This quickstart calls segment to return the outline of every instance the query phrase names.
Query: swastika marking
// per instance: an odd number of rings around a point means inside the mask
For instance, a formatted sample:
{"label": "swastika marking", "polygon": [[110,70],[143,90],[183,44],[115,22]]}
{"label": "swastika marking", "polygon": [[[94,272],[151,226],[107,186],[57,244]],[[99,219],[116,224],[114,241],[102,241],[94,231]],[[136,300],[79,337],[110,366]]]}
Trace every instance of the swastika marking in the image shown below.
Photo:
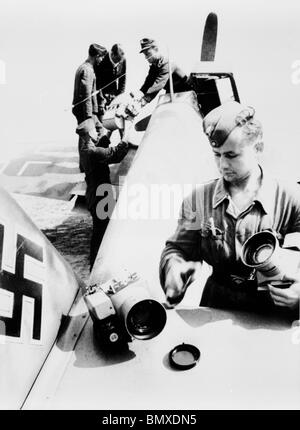
{"label": "swastika marking", "polygon": [[[13,274],[1,269],[0,276],[0,288],[4,290],[12,292],[14,296],[12,318],[0,316],[0,320],[5,324],[6,332],[6,336],[17,337],[21,337],[22,308],[23,306],[23,295],[34,299],[34,308],[33,327],[32,338],[36,340],[41,340],[42,304],[42,284],[33,281],[28,279],[24,278],[24,271],[25,255],[29,256],[41,262],[43,261],[43,248],[29,239],[17,233],[16,254],[16,266],[14,275]],[[4,226],[0,223],[0,267],[2,268],[3,245],[4,233]]]}

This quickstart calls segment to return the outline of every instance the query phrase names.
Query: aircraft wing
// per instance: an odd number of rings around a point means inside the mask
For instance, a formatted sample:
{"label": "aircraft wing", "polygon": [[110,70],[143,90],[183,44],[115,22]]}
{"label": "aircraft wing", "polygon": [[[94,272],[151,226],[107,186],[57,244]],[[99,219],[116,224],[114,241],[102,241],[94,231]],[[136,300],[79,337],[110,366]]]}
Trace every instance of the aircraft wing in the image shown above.
{"label": "aircraft wing", "polygon": [[[239,408],[244,409],[297,407],[300,391],[300,378],[299,369],[300,351],[293,343],[293,329],[284,321],[237,312],[230,312],[198,307],[201,294],[201,285],[197,284],[189,289],[183,302],[175,309],[167,311],[167,323],[161,334],[150,340],[134,340],[128,344],[128,348],[109,353],[95,338],[91,318],[86,324],[72,351],[63,352],[63,345],[69,344],[74,328],[71,317],[69,327],[60,338],[51,352],[25,404],[24,409],[166,409],[177,410]],[[173,104],[163,98],[154,112],[125,182],[91,274],[91,283],[104,282],[124,269],[138,272],[147,282],[152,296],[160,301],[164,300],[158,277],[158,264],[165,241],[173,232],[176,226],[178,212],[183,196],[189,192],[192,186],[213,178],[216,173],[210,147],[202,131],[202,120],[194,105],[194,93],[179,95]],[[183,342],[196,345],[202,353],[198,365],[191,370],[179,372],[170,367],[168,356],[170,349]],[[83,310],[74,308],[74,324]]]}
{"label": "aircraft wing", "polygon": [[[0,187],[0,203],[1,207],[0,222],[0,366],[0,409],[16,409],[21,408],[55,341],[60,327],[64,326],[67,316],[82,283],[78,279],[69,265],[59,254],[53,246],[8,193]],[[84,322],[87,314],[80,321]]]}

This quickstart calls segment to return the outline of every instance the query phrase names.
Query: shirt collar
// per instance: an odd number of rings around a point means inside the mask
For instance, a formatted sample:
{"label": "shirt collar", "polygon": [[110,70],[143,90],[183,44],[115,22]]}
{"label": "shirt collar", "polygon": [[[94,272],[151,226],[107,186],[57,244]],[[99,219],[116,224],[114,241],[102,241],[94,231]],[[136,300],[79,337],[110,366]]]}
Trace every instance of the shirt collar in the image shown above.
{"label": "shirt collar", "polygon": [[[276,181],[260,166],[262,174],[262,182],[260,187],[254,200],[260,203],[262,207],[266,214],[271,213],[273,209],[274,205],[276,188]],[[213,196],[213,207],[214,209],[226,199],[228,199],[228,192],[225,186],[223,178],[219,178],[216,185]]]}
{"label": "shirt collar", "polygon": [[254,200],[260,203],[266,214],[271,214],[273,211],[275,199],[276,190],[277,188],[275,179],[265,170],[260,166],[260,168],[262,172],[262,180],[261,187],[260,187]]}
{"label": "shirt collar", "polygon": [[226,199],[228,198],[228,192],[225,187],[223,178],[219,178],[216,185],[213,196],[213,207],[214,209]]}
{"label": "shirt collar", "polygon": [[114,63],[114,62],[111,57],[111,53],[109,52],[108,52],[108,56],[111,63],[114,69],[118,67],[121,61],[117,63]]}

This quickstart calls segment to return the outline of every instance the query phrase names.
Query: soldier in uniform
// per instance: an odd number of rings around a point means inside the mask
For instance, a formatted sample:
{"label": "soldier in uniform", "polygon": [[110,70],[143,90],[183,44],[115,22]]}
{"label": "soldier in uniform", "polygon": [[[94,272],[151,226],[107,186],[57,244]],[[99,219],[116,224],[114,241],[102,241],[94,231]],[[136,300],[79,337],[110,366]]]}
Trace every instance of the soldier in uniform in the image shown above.
{"label": "soldier in uniform", "polygon": [[92,267],[107,226],[115,203],[111,184],[109,164],[119,163],[126,156],[128,149],[128,143],[122,142],[113,147],[110,147],[110,141],[107,136],[99,136],[96,130],[94,122],[92,118],[88,118],[76,127],[76,132],[79,136],[79,149],[80,163],[85,174],[86,187],[86,199],[87,207],[91,214],[93,221],[93,227],[90,250],[90,269]]}
{"label": "soldier in uniform", "polygon": [[154,99],[161,89],[165,89],[167,93],[170,91],[169,86],[169,73],[171,68],[174,93],[178,92],[189,91],[190,87],[188,83],[188,77],[178,65],[172,62],[169,69],[169,61],[160,51],[157,43],[154,39],[148,38],[143,38],[140,42],[141,49],[140,53],[144,54],[145,58],[150,65],[148,74],[140,90],[132,93],[135,98],[141,102],[142,106]]}
{"label": "soldier in uniform", "polygon": [[98,116],[100,120],[105,111],[106,106],[110,104],[115,97],[123,93],[124,93],[126,84],[126,60],[124,50],[120,44],[114,44],[109,52],[105,56],[100,64],[96,64],[94,67],[96,78],[96,88],[101,91],[98,94]]}
{"label": "soldier in uniform", "polygon": [[284,278],[291,283],[288,288],[281,289],[269,284],[266,291],[258,291],[257,278],[252,269],[241,261],[241,249],[246,240],[258,231],[269,230],[275,233],[281,246],[286,247],[290,244],[300,250],[300,194],[299,185],[295,184],[288,186],[272,177],[259,163],[259,155],[263,150],[263,137],[261,124],[255,117],[255,112],[253,108],[242,106],[239,102],[229,101],[209,112],[203,122],[204,131],[208,137],[221,177],[198,187],[183,203],[177,230],[167,242],[162,254],[160,264],[160,280],[168,301],[174,304],[181,300],[189,283],[198,276],[202,261],[207,262],[212,268],[212,273],[205,284],[200,305],[210,307],[240,309],[263,312],[298,312],[300,292],[300,272],[285,273]]}
{"label": "soldier in uniform", "polygon": [[106,48],[97,44],[92,44],[89,48],[87,60],[82,64],[78,68],[75,75],[73,102],[73,107],[72,111],[76,118],[78,124],[89,118],[94,118],[97,122],[98,108],[97,96],[93,94],[96,90],[96,77],[94,71],[94,66],[100,64],[107,52]]}

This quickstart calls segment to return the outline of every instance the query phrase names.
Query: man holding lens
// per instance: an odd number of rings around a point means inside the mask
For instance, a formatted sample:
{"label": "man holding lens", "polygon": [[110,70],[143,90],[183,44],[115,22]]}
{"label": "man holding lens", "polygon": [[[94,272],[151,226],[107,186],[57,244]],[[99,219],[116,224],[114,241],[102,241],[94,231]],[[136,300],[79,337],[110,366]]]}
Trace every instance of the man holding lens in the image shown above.
{"label": "man holding lens", "polygon": [[290,287],[283,289],[268,284],[267,290],[262,291],[258,290],[256,273],[242,262],[241,255],[242,247],[246,240],[258,231],[269,230],[275,233],[282,247],[290,245],[300,250],[300,190],[298,184],[291,188],[272,178],[259,164],[259,154],[263,151],[262,126],[256,118],[254,109],[233,101],[224,104],[211,111],[204,119],[203,124],[204,131],[208,137],[221,177],[199,187],[182,203],[181,214],[175,234],[167,241],[161,257],[160,266],[160,280],[169,304],[175,305],[183,298],[186,288],[198,276],[202,261],[207,262],[213,270],[204,287],[200,305],[219,308],[266,312],[283,309],[283,312],[298,311],[300,292],[300,273],[285,274],[285,280],[290,280]]}

